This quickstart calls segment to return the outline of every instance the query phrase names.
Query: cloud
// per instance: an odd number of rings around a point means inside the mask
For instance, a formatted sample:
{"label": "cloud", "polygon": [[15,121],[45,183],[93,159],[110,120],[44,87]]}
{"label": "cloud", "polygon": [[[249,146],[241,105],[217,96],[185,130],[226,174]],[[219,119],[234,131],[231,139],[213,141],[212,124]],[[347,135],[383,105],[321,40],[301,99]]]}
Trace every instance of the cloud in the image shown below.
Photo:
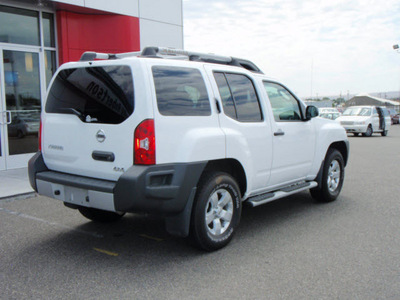
{"label": "cloud", "polygon": [[311,76],[313,83],[312,93],[321,95],[338,94],[348,90],[352,93],[396,90],[400,89],[400,55],[392,50],[392,45],[400,42],[400,2],[396,0],[378,1],[374,0],[352,1],[343,0],[331,1],[307,1],[285,0],[273,2],[262,0],[239,1],[235,0],[184,0],[184,41],[185,49],[241,57],[252,60],[264,70],[266,74],[281,79],[302,96],[311,96]]}

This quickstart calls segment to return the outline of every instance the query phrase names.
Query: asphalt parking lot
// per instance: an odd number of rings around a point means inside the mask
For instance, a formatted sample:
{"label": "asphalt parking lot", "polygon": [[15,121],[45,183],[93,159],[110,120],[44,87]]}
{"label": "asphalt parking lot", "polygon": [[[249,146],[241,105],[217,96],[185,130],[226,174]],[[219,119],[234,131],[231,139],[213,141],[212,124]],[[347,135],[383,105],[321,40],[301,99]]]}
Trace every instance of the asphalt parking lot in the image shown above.
{"label": "asphalt parking lot", "polygon": [[65,208],[61,202],[43,197],[0,202],[0,299],[266,299],[400,299],[400,186],[400,125],[394,125],[386,138],[378,135],[368,138],[349,136],[351,149],[349,163],[346,169],[344,188],[338,200],[328,204],[316,204],[306,192],[254,208],[245,208],[237,235],[228,247],[213,253],[207,253],[194,249],[183,240],[169,236],[165,231],[162,220],[150,216],[129,215],[113,225],[101,225],[89,222],[76,211]]}

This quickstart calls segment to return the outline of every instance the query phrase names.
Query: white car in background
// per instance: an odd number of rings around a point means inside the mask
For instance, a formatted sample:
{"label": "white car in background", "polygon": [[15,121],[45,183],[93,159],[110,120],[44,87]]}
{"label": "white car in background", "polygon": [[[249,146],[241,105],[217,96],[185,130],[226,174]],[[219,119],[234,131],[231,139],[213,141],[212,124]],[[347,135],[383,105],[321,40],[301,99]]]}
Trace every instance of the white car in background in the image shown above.
{"label": "white car in background", "polygon": [[318,108],[320,118],[321,117],[327,119],[336,120],[342,114],[335,108]]}
{"label": "white car in background", "polygon": [[345,129],[347,133],[352,133],[357,137],[360,133],[364,136],[368,137],[375,133],[381,133],[382,136],[386,136],[390,127],[391,123],[391,119],[389,114],[386,108],[377,106],[353,106],[347,108],[343,113],[341,117],[337,118],[340,123]]}

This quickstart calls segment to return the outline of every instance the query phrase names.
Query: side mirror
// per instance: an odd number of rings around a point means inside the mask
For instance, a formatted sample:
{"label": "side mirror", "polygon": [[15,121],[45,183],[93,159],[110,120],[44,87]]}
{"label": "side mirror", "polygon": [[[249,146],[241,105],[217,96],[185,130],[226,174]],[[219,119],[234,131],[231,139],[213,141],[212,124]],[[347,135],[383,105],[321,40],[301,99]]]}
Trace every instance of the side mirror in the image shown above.
{"label": "side mirror", "polygon": [[318,116],[319,114],[318,108],[314,106],[310,105],[311,106],[307,106],[306,111],[306,120],[310,120],[310,119]]}

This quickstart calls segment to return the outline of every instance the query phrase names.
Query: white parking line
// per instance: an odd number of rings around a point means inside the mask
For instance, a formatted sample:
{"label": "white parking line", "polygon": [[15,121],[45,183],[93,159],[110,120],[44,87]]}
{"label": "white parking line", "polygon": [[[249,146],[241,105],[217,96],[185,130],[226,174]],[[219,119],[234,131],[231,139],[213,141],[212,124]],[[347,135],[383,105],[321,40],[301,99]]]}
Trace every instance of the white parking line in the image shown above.
{"label": "white parking line", "polygon": [[91,236],[97,238],[103,238],[104,236],[99,234],[82,230],[74,228],[61,224],[55,222],[51,222],[43,219],[32,216],[22,213],[3,208],[0,207],[0,212],[4,212],[9,214],[12,215],[39,222],[52,226],[53,226],[71,231],[82,234]]}

